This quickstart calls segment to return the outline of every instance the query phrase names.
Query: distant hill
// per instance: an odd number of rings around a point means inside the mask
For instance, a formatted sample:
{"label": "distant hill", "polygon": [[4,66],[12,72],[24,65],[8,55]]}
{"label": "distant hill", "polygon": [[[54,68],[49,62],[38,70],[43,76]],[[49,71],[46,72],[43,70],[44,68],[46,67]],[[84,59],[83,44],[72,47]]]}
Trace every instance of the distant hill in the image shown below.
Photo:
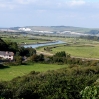
{"label": "distant hill", "polygon": [[44,34],[48,33],[47,34],[51,33],[49,34],[55,34],[53,33],[57,34],[57,33],[61,35],[61,34],[66,35],[76,35],[74,36],[81,35],[99,35],[99,28],[84,28],[80,27],[66,26],[27,26],[23,27],[14,27],[4,29],[7,30],[16,32],[20,32],[35,33],[40,34],[40,33]]}
{"label": "distant hill", "polygon": [[87,33],[91,31],[92,30],[99,30],[99,28],[84,28],[80,27],[66,26],[27,26],[23,27],[18,27],[4,28],[0,28],[1,29],[6,29],[15,30],[19,30],[21,28],[28,28],[32,30],[46,31],[68,31],[79,32],[83,33],[87,32]]}
{"label": "distant hill", "polygon": [[80,32],[85,33],[83,32],[88,32],[92,29],[87,28],[83,28],[70,26],[27,26],[27,28],[29,28],[33,30],[43,30],[47,31],[45,30],[50,31],[69,31],[76,32]]}

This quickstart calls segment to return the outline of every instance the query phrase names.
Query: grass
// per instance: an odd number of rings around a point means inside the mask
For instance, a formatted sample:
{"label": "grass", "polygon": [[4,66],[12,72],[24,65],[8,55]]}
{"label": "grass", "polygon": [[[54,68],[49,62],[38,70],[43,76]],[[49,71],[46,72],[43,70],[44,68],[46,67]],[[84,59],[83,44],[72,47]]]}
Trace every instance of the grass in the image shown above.
{"label": "grass", "polygon": [[36,37],[29,35],[28,36],[18,35],[20,36],[12,35],[17,37],[11,37],[11,35],[6,36],[1,38],[5,41],[9,41],[16,42],[19,44],[26,44],[24,43],[28,44],[32,44],[40,42],[40,43],[42,42],[46,42],[50,39],[44,39]]}
{"label": "grass", "polygon": [[62,51],[64,51],[69,54],[71,54],[71,56],[81,57],[92,58],[99,58],[99,46],[92,46],[94,47],[88,46],[62,46],[60,47],[59,47],[52,49],[53,54],[54,53]]}
{"label": "grass", "polygon": [[87,44],[81,45],[83,44],[76,44],[78,45],[73,44],[69,46],[64,46],[63,44],[59,45],[57,45],[59,46],[54,48],[51,46],[48,47],[52,47],[51,51],[44,51],[44,47],[36,49],[39,51],[47,52],[48,53],[55,54],[57,52],[64,51],[69,54],[71,54],[71,56],[79,57],[92,58],[99,58],[99,43],[98,45],[96,44],[97,45],[92,44],[86,45]]}
{"label": "grass", "polygon": [[18,76],[22,76],[29,73],[29,72],[34,71],[45,72],[49,70],[54,70],[62,68],[67,67],[66,63],[65,65],[49,64],[44,64],[36,63],[34,64],[26,65],[16,66],[12,66],[8,68],[0,69],[0,81],[8,81]]}
{"label": "grass", "polygon": [[[97,41],[88,40],[75,38],[58,38],[58,39],[63,41],[66,42],[68,42],[66,43],[71,45],[69,46],[64,46],[64,44],[60,44],[59,47],[53,48],[52,47],[52,51],[48,52],[54,54],[57,52],[64,51],[69,54],[71,54],[71,56],[79,57],[92,58],[99,58],[99,42]],[[36,49],[39,51],[43,51],[44,53],[44,47]],[[52,38],[57,39],[55,37]]]}

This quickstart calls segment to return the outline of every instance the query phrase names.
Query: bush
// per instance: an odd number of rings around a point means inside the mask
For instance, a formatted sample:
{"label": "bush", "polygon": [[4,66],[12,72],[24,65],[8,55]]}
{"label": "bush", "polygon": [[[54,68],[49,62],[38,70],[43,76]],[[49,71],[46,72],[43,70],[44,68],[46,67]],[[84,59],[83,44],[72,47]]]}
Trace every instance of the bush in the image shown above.
{"label": "bush", "polygon": [[[43,73],[33,71],[29,73],[29,74],[22,77],[18,77],[9,82],[1,82],[0,85],[0,96],[5,98],[6,99],[10,99],[8,98],[15,99],[49,99],[80,99],[82,98],[82,94],[79,93],[87,86],[92,86],[97,79],[98,79],[99,75],[99,67],[94,66],[92,67],[81,67],[79,66],[75,67],[75,66],[71,68],[65,68],[57,70],[50,71]],[[86,97],[85,99],[87,99]],[[92,92],[93,94],[93,91]]]}

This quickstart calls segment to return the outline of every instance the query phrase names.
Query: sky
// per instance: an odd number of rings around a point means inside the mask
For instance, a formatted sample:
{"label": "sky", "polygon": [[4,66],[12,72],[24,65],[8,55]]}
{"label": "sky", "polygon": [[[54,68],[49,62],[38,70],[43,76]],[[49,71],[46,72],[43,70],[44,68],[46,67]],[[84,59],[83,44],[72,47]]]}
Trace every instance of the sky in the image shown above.
{"label": "sky", "polygon": [[73,26],[77,27],[94,28],[99,28],[99,0],[0,0],[0,27],[16,27],[33,26]]}

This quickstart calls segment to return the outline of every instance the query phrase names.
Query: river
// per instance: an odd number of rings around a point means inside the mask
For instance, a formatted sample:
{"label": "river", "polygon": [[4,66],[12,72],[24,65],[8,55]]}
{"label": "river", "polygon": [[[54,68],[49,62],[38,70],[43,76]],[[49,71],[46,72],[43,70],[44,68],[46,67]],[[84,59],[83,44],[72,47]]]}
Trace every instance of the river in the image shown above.
{"label": "river", "polygon": [[25,48],[30,47],[35,48],[44,46],[53,45],[67,43],[62,41],[57,41],[55,42],[46,43],[40,44],[34,44],[24,45]]}

